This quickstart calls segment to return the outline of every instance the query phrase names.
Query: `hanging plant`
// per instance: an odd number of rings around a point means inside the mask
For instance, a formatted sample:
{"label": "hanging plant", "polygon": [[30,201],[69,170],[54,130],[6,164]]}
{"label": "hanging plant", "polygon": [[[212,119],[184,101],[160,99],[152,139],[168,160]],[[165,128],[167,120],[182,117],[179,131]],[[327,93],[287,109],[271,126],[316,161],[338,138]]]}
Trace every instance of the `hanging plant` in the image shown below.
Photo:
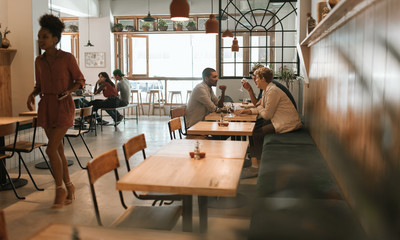
{"label": "hanging plant", "polygon": [[285,64],[283,67],[280,67],[278,72],[276,73],[275,74],[278,79],[285,83],[287,88],[289,88],[289,85],[296,79],[296,75],[293,70],[289,69]]}

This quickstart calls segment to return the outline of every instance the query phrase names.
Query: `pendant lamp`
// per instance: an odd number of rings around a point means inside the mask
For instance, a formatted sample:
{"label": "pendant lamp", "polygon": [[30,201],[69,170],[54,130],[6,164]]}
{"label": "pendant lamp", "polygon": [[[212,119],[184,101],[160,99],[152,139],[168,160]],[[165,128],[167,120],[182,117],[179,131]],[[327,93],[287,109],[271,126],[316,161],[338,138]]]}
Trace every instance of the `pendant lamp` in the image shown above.
{"label": "pendant lamp", "polygon": [[147,22],[154,22],[155,20],[155,18],[151,16],[150,11],[150,0],[148,0],[148,15],[142,19],[142,21]]}
{"label": "pendant lamp", "polygon": [[172,0],[171,4],[170,5],[170,18],[171,20],[176,22],[187,21],[189,20],[189,12],[190,8],[188,3],[187,0]]}
{"label": "pendant lamp", "polygon": [[215,15],[213,13],[213,0],[211,0],[211,11],[210,18],[206,21],[205,26],[205,30],[206,34],[218,34],[219,32],[219,24],[217,20],[215,19]]}
{"label": "pendant lamp", "polygon": [[91,47],[95,46],[90,42],[90,23],[89,18],[90,14],[90,10],[89,5],[90,7],[89,0],[88,1],[88,41],[86,45],[83,46],[87,47]]}
{"label": "pendant lamp", "polygon": [[[237,24],[235,27],[235,36],[232,43],[231,50],[233,52],[239,52],[239,46],[238,41],[236,37],[236,30],[237,30],[236,28]],[[235,6],[234,17],[236,17],[236,0],[235,1]]]}
{"label": "pendant lamp", "polygon": [[[229,29],[229,20],[227,17],[227,29],[223,32],[222,37],[223,38],[233,38],[233,34]],[[227,12],[229,12],[229,7],[228,0],[227,1]]]}

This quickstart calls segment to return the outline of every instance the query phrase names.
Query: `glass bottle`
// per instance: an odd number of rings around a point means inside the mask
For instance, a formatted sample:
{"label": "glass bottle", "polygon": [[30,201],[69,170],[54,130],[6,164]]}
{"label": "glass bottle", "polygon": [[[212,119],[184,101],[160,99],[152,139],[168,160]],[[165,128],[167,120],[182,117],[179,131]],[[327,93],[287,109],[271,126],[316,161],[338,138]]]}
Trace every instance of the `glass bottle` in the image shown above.
{"label": "glass bottle", "polygon": [[200,153],[199,144],[200,146],[199,141],[196,141],[195,145],[194,154],[194,158],[195,160],[199,160],[200,158]]}

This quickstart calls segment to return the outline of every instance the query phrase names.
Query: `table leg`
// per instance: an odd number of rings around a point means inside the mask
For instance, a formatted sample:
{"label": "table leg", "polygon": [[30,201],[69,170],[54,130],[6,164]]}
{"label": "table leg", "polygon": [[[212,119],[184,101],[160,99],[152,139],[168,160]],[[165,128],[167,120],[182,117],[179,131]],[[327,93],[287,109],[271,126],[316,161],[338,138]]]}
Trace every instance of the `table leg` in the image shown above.
{"label": "table leg", "polygon": [[[7,181],[6,174],[5,170],[1,167],[0,168],[0,184],[6,184]],[[1,147],[5,146],[5,142],[4,137],[0,137],[0,147]],[[0,151],[0,154],[4,154],[4,152],[2,151]],[[4,159],[0,160],[3,161],[5,166],[5,161]]]}
{"label": "table leg", "polygon": [[208,197],[204,196],[198,196],[199,217],[200,227],[200,233],[206,233],[208,228]]}
{"label": "table leg", "polygon": [[186,232],[191,232],[193,231],[192,222],[193,221],[192,218],[193,213],[192,206],[192,196],[183,196],[183,206],[182,221],[183,231]]}

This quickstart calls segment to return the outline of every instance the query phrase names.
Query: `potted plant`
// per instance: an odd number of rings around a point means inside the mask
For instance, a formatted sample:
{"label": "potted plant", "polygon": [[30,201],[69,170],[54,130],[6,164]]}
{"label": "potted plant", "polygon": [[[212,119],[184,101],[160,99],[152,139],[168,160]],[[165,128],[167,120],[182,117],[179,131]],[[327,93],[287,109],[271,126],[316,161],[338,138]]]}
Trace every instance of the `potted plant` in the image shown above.
{"label": "potted plant", "polygon": [[162,31],[166,31],[168,29],[168,25],[167,21],[163,19],[159,19],[157,25],[159,30]]}
{"label": "potted plant", "polygon": [[113,32],[122,32],[123,28],[124,28],[123,24],[117,23],[115,23],[112,29]]}
{"label": "potted plant", "polygon": [[195,31],[196,29],[196,22],[192,20],[191,20],[187,23],[186,28],[190,31]]}
{"label": "potted plant", "polygon": [[151,23],[147,22],[143,23],[141,27],[143,31],[149,31],[151,27]]}
{"label": "potted plant", "polygon": [[134,32],[135,31],[135,27],[131,25],[126,25],[125,28],[128,32]]}
{"label": "potted plant", "polygon": [[176,22],[175,26],[175,30],[178,31],[182,31],[183,25],[185,23],[181,22]]}
{"label": "potted plant", "polygon": [[72,32],[78,32],[79,30],[78,26],[73,24],[69,25],[69,31]]}
{"label": "potted plant", "polygon": [[287,88],[289,89],[289,85],[296,79],[296,76],[293,70],[289,69],[285,64],[284,66],[279,68],[279,71],[275,74],[279,80],[285,83]]}

